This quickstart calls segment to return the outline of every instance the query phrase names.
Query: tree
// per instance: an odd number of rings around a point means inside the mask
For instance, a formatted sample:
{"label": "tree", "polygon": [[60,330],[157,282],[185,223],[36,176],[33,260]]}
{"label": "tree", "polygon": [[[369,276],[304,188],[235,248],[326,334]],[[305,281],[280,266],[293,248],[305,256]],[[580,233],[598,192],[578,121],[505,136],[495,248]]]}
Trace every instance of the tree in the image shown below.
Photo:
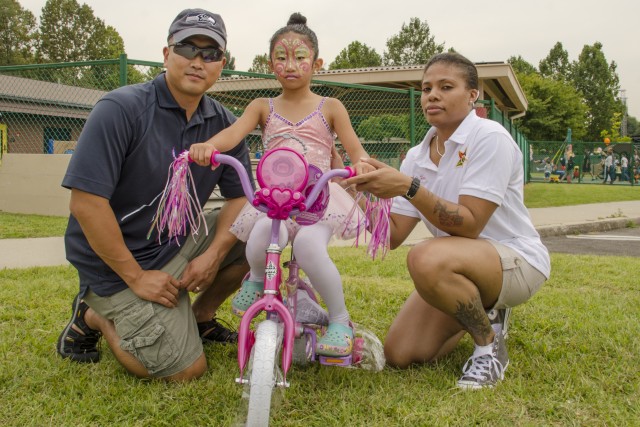
{"label": "tree", "polygon": [[[410,126],[409,115],[382,114],[383,115],[371,116],[359,122],[357,126],[357,135],[368,141],[388,142],[392,138],[400,138],[410,140]],[[415,133],[420,138],[426,133],[429,127],[425,120],[418,120],[415,124]]]}
{"label": "tree", "polygon": [[548,77],[556,80],[565,81],[570,79],[571,65],[569,61],[567,52],[563,47],[562,43],[557,42],[544,59],[540,61],[539,66],[540,74],[544,77]]}
{"label": "tree", "polygon": [[40,26],[40,37],[37,55],[43,62],[70,62],[117,58],[120,54],[125,52],[123,40],[113,27],[105,25],[104,21],[94,16],[92,9],[84,3],[81,7],[76,0],[47,0],[42,12]]}
{"label": "tree", "polygon": [[415,17],[410,19],[409,25],[403,24],[399,33],[388,39],[386,44],[387,48],[383,55],[383,64],[390,65],[396,66],[425,64],[432,55],[443,52],[444,48],[444,44],[436,44],[432,35],[427,21],[421,22],[419,18]]}
{"label": "tree", "polygon": [[0,32],[0,65],[18,65],[33,62],[35,42],[37,38],[37,26],[35,17],[30,11],[25,9],[15,0],[0,0],[0,28],[3,28]]}
{"label": "tree", "polygon": [[252,64],[248,71],[250,72],[267,74],[271,74],[271,70],[269,66],[269,59],[268,54],[264,54],[260,55],[256,55],[253,60]]}
{"label": "tree", "polygon": [[223,69],[231,70],[235,70],[235,57],[232,56],[229,50],[225,50],[225,54],[224,55],[226,59],[226,63]]}
{"label": "tree", "polygon": [[407,118],[403,116],[387,114],[377,116],[372,116],[361,121],[357,130],[358,135],[368,141],[388,142],[389,139],[393,137],[401,138],[405,136],[406,130]]}
{"label": "tree", "polygon": [[577,61],[572,64],[571,80],[578,91],[582,94],[584,101],[589,108],[589,112],[587,116],[587,138],[592,141],[598,141],[603,130],[609,129],[612,118],[615,112],[622,112],[620,102],[617,98],[619,91],[619,78],[616,72],[617,66],[615,62],[607,63],[601,43],[597,42],[592,46],[585,45]]}
{"label": "tree", "polygon": [[610,142],[628,142],[632,139],[628,136],[622,136],[620,131],[622,122],[622,114],[618,112],[615,112],[612,117],[610,123],[610,129],[602,130],[600,136],[602,140],[609,138]]}
{"label": "tree", "polygon": [[568,128],[571,128],[574,139],[579,140],[583,139],[586,134],[584,118],[587,110],[586,106],[582,103],[582,96],[569,84],[549,78],[544,77],[536,73],[523,74],[519,72],[517,76],[528,100],[528,108],[526,114],[516,122],[520,130],[528,139],[536,141],[556,141],[564,139]]}
{"label": "tree", "polygon": [[153,67],[150,67],[143,73],[142,78],[142,82],[147,81],[155,79],[164,69],[161,67],[151,66]]}
{"label": "tree", "polygon": [[638,120],[633,116],[628,116],[627,119],[627,131],[628,135],[639,136],[640,136],[640,125]]}
{"label": "tree", "polygon": [[343,69],[356,68],[377,67],[382,65],[382,58],[374,49],[358,41],[353,41],[344,49],[340,52],[333,62],[329,65],[329,69]]}
{"label": "tree", "polygon": [[534,73],[539,73],[534,66],[525,60],[520,56],[511,56],[507,61],[518,75],[526,75]]}

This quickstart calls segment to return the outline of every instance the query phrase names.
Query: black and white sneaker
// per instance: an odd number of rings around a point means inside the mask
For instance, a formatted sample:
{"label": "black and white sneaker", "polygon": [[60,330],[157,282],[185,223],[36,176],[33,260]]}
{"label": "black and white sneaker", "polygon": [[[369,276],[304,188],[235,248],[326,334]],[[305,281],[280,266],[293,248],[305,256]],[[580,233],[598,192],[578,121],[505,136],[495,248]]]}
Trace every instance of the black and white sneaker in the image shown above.
{"label": "black and white sneaker", "polygon": [[84,321],[84,317],[89,307],[77,294],[72,303],[72,314],[71,318],[66,326],[59,336],[57,343],[57,352],[62,358],[66,358],[79,363],[97,363],[100,359],[100,354],[98,346],[102,335],[99,331],[91,329]]}
{"label": "black and white sneaker", "polygon": [[238,333],[234,331],[228,323],[224,322],[220,319],[213,317],[212,319],[204,322],[197,323],[198,330],[203,344],[220,343],[225,344],[230,343],[232,344],[237,342]]}
{"label": "black and white sneaker", "polygon": [[500,380],[504,379],[504,375],[509,363],[509,359],[504,336],[500,333],[496,333],[492,346],[476,346],[474,353],[465,364],[463,368],[463,374],[457,384],[461,389],[471,390],[494,387]]}
{"label": "black and white sneaker", "polygon": [[493,329],[497,333],[501,332],[505,339],[508,337],[508,330],[511,313],[512,308],[506,308],[504,309],[493,309],[487,312],[487,316],[488,316]]}

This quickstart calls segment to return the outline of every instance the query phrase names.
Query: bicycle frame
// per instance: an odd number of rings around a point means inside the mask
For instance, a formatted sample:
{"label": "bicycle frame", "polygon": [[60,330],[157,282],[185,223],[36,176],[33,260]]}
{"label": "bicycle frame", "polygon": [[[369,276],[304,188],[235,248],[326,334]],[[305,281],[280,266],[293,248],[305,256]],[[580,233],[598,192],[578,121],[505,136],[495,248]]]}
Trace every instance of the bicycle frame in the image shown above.
{"label": "bicycle frame", "polygon": [[[238,362],[240,370],[240,375],[237,381],[243,382],[245,368],[248,361],[255,338],[253,332],[250,328],[252,320],[264,310],[267,314],[268,320],[276,316],[284,325],[282,361],[283,385],[288,386],[286,375],[292,363],[293,344],[295,337],[295,323],[292,311],[286,307],[279,291],[282,278],[282,271],[280,265],[281,250],[278,243],[279,230],[282,220],[296,216],[313,205],[327,183],[335,177],[342,177],[347,178],[355,175],[355,171],[351,168],[331,170],[321,176],[307,196],[301,195],[295,195],[282,204],[278,204],[278,199],[274,202],[276,206],[264,201],[263,194],[272,192],[277,195],[280,190],[276,188],[264,190],[260,189],[254,193],[244,167],[238,160],[233,157],[214,152],[211,158],[213,165],[224,164],[232,166],[239,175],[244,192],[249,202],[258,210],[266,213],[272,220],[270,243],[266,252],[264,291],[263,296],[249,307],[242,317],[239,329],[238,342]],[[294,151],[284,147],[275,150]],[[264,156],[261,161],[266,160]]]}

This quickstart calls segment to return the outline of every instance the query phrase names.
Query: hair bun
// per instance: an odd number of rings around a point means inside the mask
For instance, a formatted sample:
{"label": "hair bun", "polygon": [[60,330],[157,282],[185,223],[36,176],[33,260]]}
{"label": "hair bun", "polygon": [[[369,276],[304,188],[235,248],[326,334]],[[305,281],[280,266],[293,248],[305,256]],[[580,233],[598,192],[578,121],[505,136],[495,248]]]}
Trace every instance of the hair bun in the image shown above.
{"label": "hair bun", "polygon": [[299,13],[297,12],[291,15],[287,23],[287,25],[306,25],[308,19]]}

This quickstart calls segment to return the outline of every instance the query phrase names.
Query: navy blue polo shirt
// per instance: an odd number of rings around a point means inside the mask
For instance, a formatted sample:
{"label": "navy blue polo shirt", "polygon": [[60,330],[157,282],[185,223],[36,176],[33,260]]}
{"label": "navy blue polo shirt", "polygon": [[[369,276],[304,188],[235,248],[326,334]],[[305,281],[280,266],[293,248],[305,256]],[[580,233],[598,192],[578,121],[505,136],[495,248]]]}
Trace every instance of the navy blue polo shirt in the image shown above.
{"label": "navy blue polo shirt", "polygon": [[[183,109],[176,103],[167,86],[164,72],[150,82],[123,87],[106,94],[94,107],[82,131],[62,184],[65,188],[74,188],[108,199],[121,229],[125,243],[143,269],[160,269],[181,249],[175,242],[170,243],[165,233],[159,245],[156,229],[146,238],[160,201],[159,195],[165,187],[174,156],[189,148],[193,143],[205,141],[234,122],[236,118],[217,101],[205,96],[188,123]],[[109,296],[128,287],[119,276],[99,258],[91,248],[75,218],[71,214],[65,236],[66,257],[79,273],[81,295],[88,286],[99,296]],[[203,207],[217,184],[224,198],[234,198],[244,196],[238,175],[230,166],[224,165],[213,171],[209,168],[191,164],[198,199]],[[247,146],[244,142],[225,154],[236,157],[245,167],[251,177],[251,168]],[[181,236],[181,245],[189,236]]]}

